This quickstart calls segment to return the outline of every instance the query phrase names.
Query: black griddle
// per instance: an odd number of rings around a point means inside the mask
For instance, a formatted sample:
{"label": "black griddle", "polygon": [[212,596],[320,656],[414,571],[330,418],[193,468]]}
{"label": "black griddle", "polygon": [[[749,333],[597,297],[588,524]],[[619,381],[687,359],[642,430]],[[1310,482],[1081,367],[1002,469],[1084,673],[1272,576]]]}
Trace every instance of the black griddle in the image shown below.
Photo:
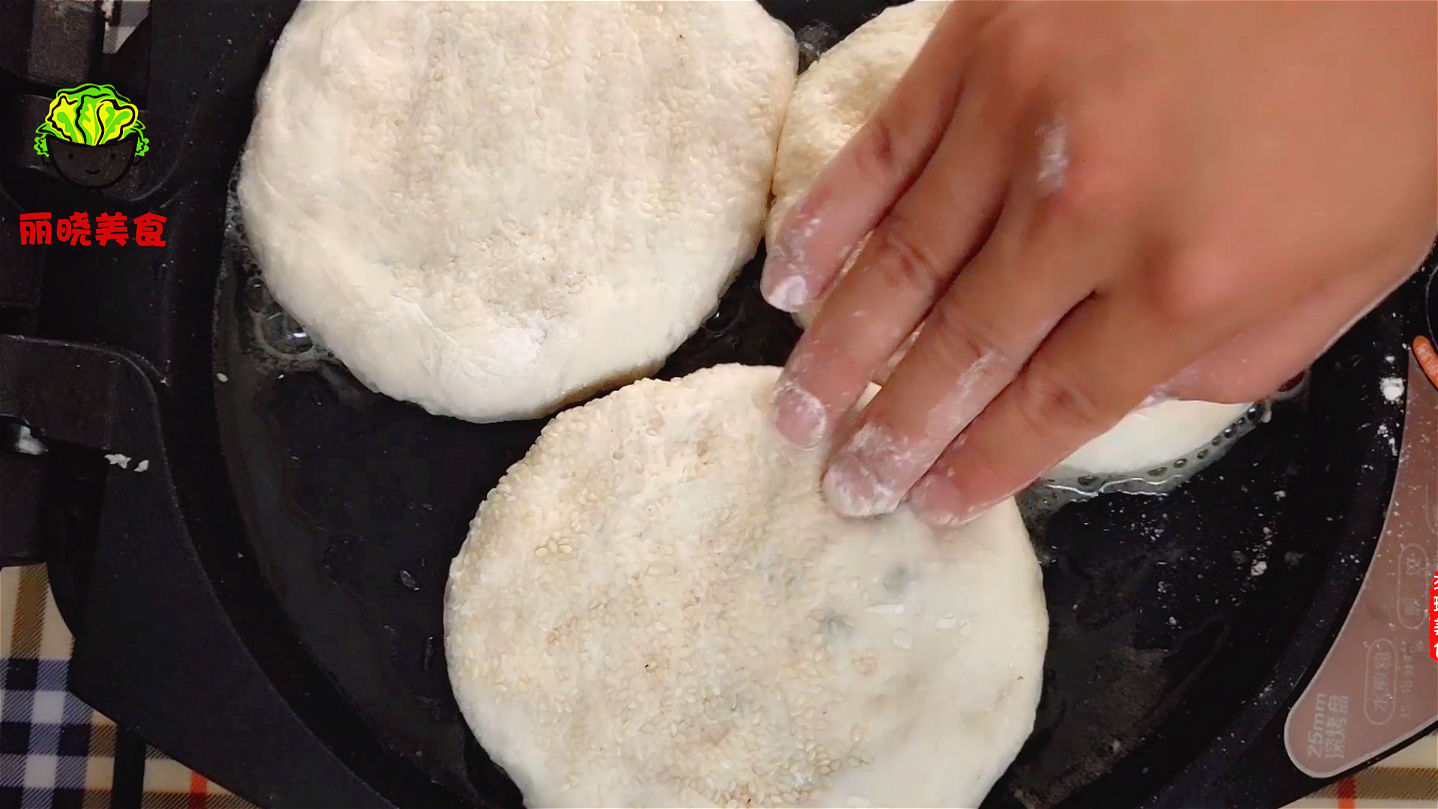
{"label": "black griddle", "polygon": [[[521,796],[472,739],[450,695],[441,640],[441,595],[448,566],[483,495],[532,443],[544,420],[478,425],[439,417],[368,391],[267,297],[232,206],[233,171],[249,125],[253,92],[293,3],[159,1],[118,54],[98,56],[94,14],[53,15],[26,1],[0,7],[0,556],[11,563],[45,560],[62,613],[77,637],[70,681],[76,694],[163,750],[251,800],[274,806],[513,806]],[[985,803],[985,807],[1277,807],[1334,779],[1300,773],[1285,748],[1284,721],[1353,606],[1386,520],[1404,436],[1405,407],[1380,395],[1379,378],[1408,375],[1407,341],[1428,332],[1435,258],[1316,363],[1305,388],[1213,464],[1166,497],[1110,495],[1051,509],[1030,508],[1052,623],[1042,702],[1033,736]],[[110,82],[142,107],[152,152],[118,184],[100,193],[69,186],[27,149],[53,89],[87,80]],[[766,307],[756,288],[762,253],[745,270],[713,315],[659,372],[666,379],[721,362],[781,364],[799,334],[788,316]],[[18,247],[17,213],[33,210],[155,212],[168,216],[166,248]],[[884,3],[765,2],[815,52],[879,11]],[[47,445],[42,457],[7,452],[4,438],[24,425]],[[150,462],[143,474],[106,464],[107,452]]]}

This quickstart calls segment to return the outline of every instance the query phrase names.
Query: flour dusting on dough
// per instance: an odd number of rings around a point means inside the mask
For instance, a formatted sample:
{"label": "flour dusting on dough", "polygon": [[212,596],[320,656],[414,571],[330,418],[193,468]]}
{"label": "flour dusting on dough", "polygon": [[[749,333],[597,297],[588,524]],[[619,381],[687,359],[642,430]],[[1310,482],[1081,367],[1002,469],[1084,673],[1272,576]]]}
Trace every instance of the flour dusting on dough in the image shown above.
{"label": "flour dusting on dough", "polygon": [[793,34],[752,0],[722,3],[333,3],[302,2],[282,32],[256,97],[256,115],[240,170],[238,197],[247,235],[273,297],[367,386],[435,412],[480,421],[537,417],[599,390],[651,373],[710,315],[738,269],[753,255],[763,232],[775,147],[798,59]]}
{"label": "flour dusting on dough", "polygon": [[446,657],[457,701],[483,746],[518,784],[528,805],[976,806],[1029,735],[1039,694],[1047,624],[1038,564],[1014,502],[1005,501],[963,529],[934,533],[906,509],[866,521],[840,518],[823,502],[816,485],[828,447],[798,451],[771,430],[766,409],[779,369],[730,366],[713,367],[674,381],[643,381],[557,416],[485,500],[452,567],[445,600]]}

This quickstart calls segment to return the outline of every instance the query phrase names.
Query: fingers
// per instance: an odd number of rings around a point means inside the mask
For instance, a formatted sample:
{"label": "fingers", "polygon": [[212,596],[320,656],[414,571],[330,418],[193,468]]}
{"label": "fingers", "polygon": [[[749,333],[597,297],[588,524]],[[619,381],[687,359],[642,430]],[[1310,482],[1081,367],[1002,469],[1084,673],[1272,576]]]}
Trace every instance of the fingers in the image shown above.
{"label": "fingers", "polygon": [[848,411],[872,379],[883,375],[884,368],[983,238],[1000,204],[1014,149],[1007,125],[994,125],[994,105],[966,98],[929,164],[870,235],[852,270],[838,282],[791,355],[779,384],[774,418],[781,433],[801,446],[812,446],[831,433],[837,415]]}
{"label": "fingers", "polygon": [[1115,264],[1115,251],[1100,242],[1095,234],[1082,239],[1059,222],[1050,223],[1040,235],[1030,222],[1036,208],[1018,192],[1007,204],[995,231],[978,255],[963,269],[923,323],[920,336],[851,429],[843,432],[822,483],[829,504],[844,516],[871,516],[892,511],[951,441],[1009,383],[1063,315],[1093,290],[1093,277],[1085,268]]}
{"label": "fingers", "polygon": [[931,524],[948,527],[967,521],[998,501],[1017,492],[1091,438],[1113,426],[1153,390],[1157,381],[1166,379],[1206,347],[1201,331],[1188,330],[1169,339],[1156,339],[1169,325],[1136,296],[1096,295],[1078,306],[1052,333],[1023,370],[945,451],[910,493],[910,502],[920,517]]}
{"label": "fingers", "polygon": [[982,411],[911,490],[910,501],[921,518],[938,525],[957,525],[1026,486],[1088,440],[1111,427],[1155,390],[1154,380],[1171,379],[1160,388],[1169,396],[1225,401],[1251,401],[1271,393],[1296,374],[1406,278],[1413,264],[1399,264],[1398,270],[1350,273],[1302,298],[1277,321],[1247,326],[1235,339],[1221,339],[1255,319],[1235,310],[1175,317],[1175,309],[1155,305],[1136,285],[1094,296],[1078,306],[1044,342],[1025,369]]}
{"label": "fingers", "polygon": [[822,172],[805,197],[790,210],[768,250],[760,288],[766,300],[775,307],[791,313],[818,298],[836,274],[848,250],[867,234],[925,166],[941,139],[957,105],[961,89],[960,75],[977,31],[994,10],[989,3],[954,3],[941,17],[929,39],[886,101]]}

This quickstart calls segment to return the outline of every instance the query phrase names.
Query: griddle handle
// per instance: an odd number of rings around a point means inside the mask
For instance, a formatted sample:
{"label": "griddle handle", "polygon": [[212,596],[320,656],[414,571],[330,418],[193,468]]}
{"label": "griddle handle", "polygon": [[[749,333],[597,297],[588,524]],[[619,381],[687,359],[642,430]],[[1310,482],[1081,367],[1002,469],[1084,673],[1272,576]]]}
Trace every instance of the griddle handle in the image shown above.
{"label": "griddle handle", "polygon": [[[112,444],[112,394],[119,371],[118,360],[103,353],[76,351],[68,344],[9,336],[0,339],[0,418],[8,429],[21,425],[50,442],[104,450]],[[0,567],[44,563],[50,558],[40,516],[49,458],[0,450]]]}
{"label": "griddle handle", "polygon": [[[45,547],[57,593],[66,580],[84,579],[83,596],[60,606],[75,638],[68,685],[81,699],[146,740],[223,785],[253,784],[255,771],[265,771],[266,793],[241,795],[264,806],[388,807],[393,805],[326,746],[278,690],[233,623],[205,571],[183,518],[163,446],[159,401],[151,378],[135,359],[112,349],[0,334],[0,416],[24,420],[48,439],[128,456],[128,468],[108,467],[92,548],[77,553],[71,548]],[[11,523],[0,523],[0,534],[9,534]]]}
{"label": "griddle handle", "polygon": [[41,476],[40,459],[27,456],[0,452],[0,568],[45,562],[44,547],[41,536],[38,506]]}

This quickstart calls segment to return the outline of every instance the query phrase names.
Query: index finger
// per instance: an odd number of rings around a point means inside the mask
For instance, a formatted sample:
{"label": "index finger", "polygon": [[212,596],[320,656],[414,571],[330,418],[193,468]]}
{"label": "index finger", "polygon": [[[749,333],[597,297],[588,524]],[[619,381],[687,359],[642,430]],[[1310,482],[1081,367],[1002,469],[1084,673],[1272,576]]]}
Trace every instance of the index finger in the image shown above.
{"label": "index finger", "polygon": [[880,107],[826,166],[802,199],[788,211],[768,247],[760,288],[768,303],[791,313],[816,300],[833,280],[852,248],[876,225],[900,194],[911,184],[933,154],[956,107],[961,90],[961,73],[979,29],[996,10],[995,3],[955,2],[943,14],[926,43]]}

